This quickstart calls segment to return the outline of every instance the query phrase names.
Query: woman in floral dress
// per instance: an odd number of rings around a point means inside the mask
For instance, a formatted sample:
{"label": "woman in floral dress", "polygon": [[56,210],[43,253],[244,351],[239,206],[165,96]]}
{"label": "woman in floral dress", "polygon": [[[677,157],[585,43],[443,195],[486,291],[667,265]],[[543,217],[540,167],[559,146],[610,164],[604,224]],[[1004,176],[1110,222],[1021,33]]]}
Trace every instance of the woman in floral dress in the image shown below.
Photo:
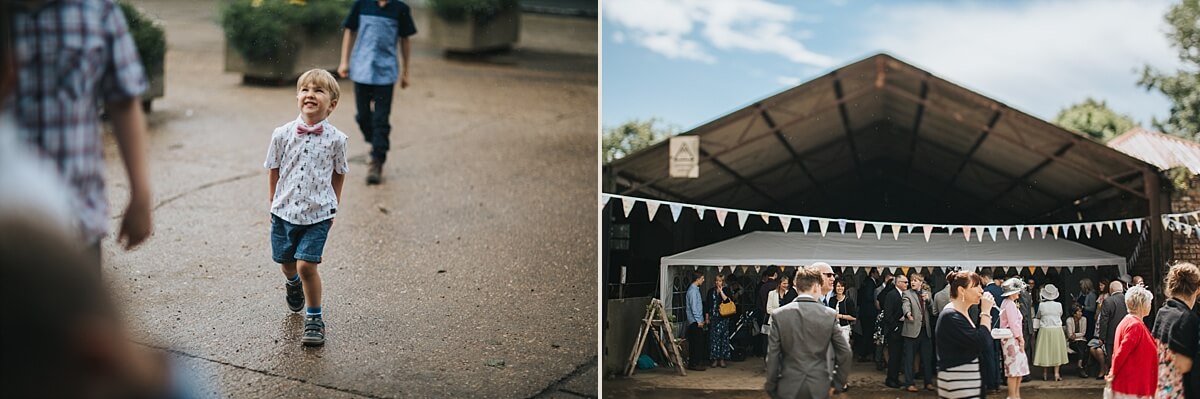
{"label": "woman in floral dress", "polygon": [[[1174,266],[1168,271],[1166,282],[1166,292],[1170,297],[1157,312],[1152,333],[1157,348],[1158,362],[1158,377],[1155,398],[1184,398],[1184,374],[1189,369],[1195,372],[1197,359],[1196,354],[1200,352],[1196,338],[1200,327],[1200,318],[1193,310],[1194,303],[1200,293],[1200,269],[1189,263],[1182,263]],[[1191,395],[1191,397],[1200,397],[1200,395]]]}
{"label": "woman in floral dress", "polygon": [[712,362],[711,367],[727,367],[726,360],[731,359],[729,324],[732,317],[723,317],[720,313],[720,304],[728,300],[732,300],[732,294],[725,282],[725,275],[718,274],[715,279],[715,287],[711,289],[708,294],[710,327],[709,332],[709,348],[710,358]]}
{"label": "woman in floral dress", "polygon": [[1001,306],[1000,319],[1000,327],[1008,329],[1013,332],[1013,337],[1001,339],[1001,346],[1003,354],[1004,371],[1008,381],[1009,399],[1020,399],[1020,385],[1022,378],[1030,373],[1028,359],[1026,354],[1023,333],[1023,317],[1017,305],[1020,293],[1025,289],[1026,284],[1019,279],[1014,277],[1005,281],[1002,285],[1004,301]]}

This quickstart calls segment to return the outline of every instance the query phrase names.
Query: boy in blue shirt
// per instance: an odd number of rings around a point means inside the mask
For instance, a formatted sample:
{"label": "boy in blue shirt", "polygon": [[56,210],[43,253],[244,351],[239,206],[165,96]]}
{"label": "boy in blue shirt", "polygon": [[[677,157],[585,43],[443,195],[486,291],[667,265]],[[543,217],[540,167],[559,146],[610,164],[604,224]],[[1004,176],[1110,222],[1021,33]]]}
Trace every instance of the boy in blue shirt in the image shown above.
{"label": "boy in blue shirt", "polygon": [[[366,184],[380,184],[382,169],[390,145],[388,136],[390,132],[389,116],[395,83],[399,80],[401,90],[409,86],[408,76],[410,52],[409,37],[416,33],[409,6],[398,0],[358,0],[353,3],[352,8],[343,25],[345,29],[338,72],[342,78],[350,78],[354,83],[355,99],[357,108],[356,121],[366,140],[372,147]],[[399,45],[402,70],[397,64],[397,41]]]}

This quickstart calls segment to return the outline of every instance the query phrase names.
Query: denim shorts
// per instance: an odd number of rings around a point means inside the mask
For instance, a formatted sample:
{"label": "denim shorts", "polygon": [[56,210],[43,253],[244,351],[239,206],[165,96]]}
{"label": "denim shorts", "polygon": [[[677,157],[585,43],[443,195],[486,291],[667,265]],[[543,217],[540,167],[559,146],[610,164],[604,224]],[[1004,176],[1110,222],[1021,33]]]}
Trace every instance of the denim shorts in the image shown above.
{"label": "denim shorts", "polygon": [[272,258],[277,263],[290,263],[299,260],[314,263],[321,263],[323,251],[329,229],[332,223],[332,219],[325,220],[311,225],[298,225],[290,223],[272,214],[271,234]]}

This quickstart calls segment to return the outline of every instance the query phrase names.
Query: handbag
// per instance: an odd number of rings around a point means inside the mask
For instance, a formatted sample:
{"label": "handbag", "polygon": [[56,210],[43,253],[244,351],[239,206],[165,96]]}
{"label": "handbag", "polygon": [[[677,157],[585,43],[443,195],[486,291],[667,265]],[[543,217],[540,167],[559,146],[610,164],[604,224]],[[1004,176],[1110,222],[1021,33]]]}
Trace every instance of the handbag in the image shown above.
{"label": "handbag", "polygon": [[727,317],[735,315],[737,311],[735,303],[731,300],[727,300],[719,304],[719,314],[723,317]]}
{"label": "handbag", "polygon": [[992,328],[991,331],[991,335],[993,339],[1003,339],[1014,338],[1014,335],[1011,329],[1005,328]]}

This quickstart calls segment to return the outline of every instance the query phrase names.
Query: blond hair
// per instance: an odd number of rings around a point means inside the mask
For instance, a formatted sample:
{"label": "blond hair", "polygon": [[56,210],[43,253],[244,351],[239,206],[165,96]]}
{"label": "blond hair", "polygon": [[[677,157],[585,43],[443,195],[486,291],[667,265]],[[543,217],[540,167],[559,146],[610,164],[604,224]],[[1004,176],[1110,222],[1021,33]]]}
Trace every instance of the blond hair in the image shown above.
{"label": "blond hair", "polygon": [[1125,292],[1125,300],[1127,308],[1130,313],[1134,313],[1134,310],[1149,310],[1153,299],[1153,294],[1148,290],[1141,286],[1134,286]]}
{"label": "blond hair", "polygon": [[313,84],[325,90],[329,93],[331,100],[336,102],[340,96],[340,89],[337,81],[332,74],[325,70],[321,69],[311,69],[300,76],[297,81],[297,91],[309,84]]}

